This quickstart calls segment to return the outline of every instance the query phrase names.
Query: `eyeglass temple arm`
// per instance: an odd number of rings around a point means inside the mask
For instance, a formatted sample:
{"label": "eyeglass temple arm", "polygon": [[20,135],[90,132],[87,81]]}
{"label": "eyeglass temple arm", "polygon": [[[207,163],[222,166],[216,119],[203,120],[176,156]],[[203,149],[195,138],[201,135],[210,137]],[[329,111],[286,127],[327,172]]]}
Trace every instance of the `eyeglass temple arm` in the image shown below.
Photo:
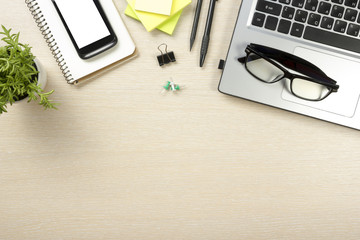
{"label": "eyeglass temple arm", "polygon": [[308,76],[316,78],[321,79],[332,84],[336,84],[336,81],[327,76],[322,70],[313,64],[301,58],[292,55],[288,55],[284,54],[286,55],[275,56],[277,55],[269,56],[269,57],[276,60],[289,69],[291,69],[300,73],[302,73]]}
{"label": "eyeglass temple arm", "polygon": [[[293,56],[289,54],[287,57],[267,52],[266,55],[268,57],[276,60],[280,63],[286,67],[296,71],[298,70],[294,64],[290,64],[289,59],[293,59],[297,58],[296,60],[299,60],[299,62],[312,68],[315,70],[319,71],[325,75],[325,73],[320,69],[316,66],[309,62],[300,58],[295,57],[297,56]],[[246,61],[246,57],[241,57],[237,59],[240,63],[245,63]],[[260,59],[262,57],[258,56],[257,57],[257,58],[254,56],[252,57],[255,59]],[[303,62],[304,61],[306,62]]]}
{"label": "eyeglass temple arm", "polygon": [[327,76],[320,68],[310,62],[306,60],[296,56],[280,50],[252,43],[249,46],[251,49],[256,50],[266,55],[266,56],[275,60],[282,64],[284,66],[295,71],[317,78],[320,78],[335,85],[336,81]]}
{"label": "eyeglass temple arm", "polygon": [[[321,72],[321,73],[326,75],[321,69],[312,63],[304,59],[289,53],[280,50],[265,46],[252,43],[248,46],[255,50],[259,51],[267,56],[276,60],[281,61],[282,64],[287,64],[288,59],[295,61],[295,62]],[[288,67],[292,67],[290,66],[285,66]],[[297,69],[292,69],[295,70]]]}

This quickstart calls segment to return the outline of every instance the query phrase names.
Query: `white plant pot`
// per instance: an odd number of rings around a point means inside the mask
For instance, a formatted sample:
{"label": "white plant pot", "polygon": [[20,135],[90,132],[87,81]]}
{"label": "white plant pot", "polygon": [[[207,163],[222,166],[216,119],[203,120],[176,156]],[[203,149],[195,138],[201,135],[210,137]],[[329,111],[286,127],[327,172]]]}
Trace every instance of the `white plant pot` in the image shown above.
{"label": "white plant pot", "polygon": [[44,89],[46,85],[47,81],[47,75],[45,70],[43,66],[40,61],[36,58],[35,57],[34,61],[36,65],[37,69],[39,73],[38,74],[38,81],[37,85],[40,85],[42,89]]}

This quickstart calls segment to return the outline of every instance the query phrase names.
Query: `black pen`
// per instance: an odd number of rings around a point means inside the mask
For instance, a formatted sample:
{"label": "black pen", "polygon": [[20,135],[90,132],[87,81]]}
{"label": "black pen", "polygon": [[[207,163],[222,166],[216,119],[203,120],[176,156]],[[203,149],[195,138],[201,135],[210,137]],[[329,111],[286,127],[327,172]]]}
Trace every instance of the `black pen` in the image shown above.
{"label": "black pen", "polygon": [[193,25],[190,40],[190,52],[191,50],[196,37],[197,28],[199,20],[202,4],[202,0],[198,0],[197,3],[195,13]]}
{"label": "black pen", "polygon": [[200,67],[202,67],[204,63],[208,47],[210,38],[210,34],[213,17],[215,8],[215,4],[217,0],[210,0],[210,2],[207,19],[205,28],[204,35],[202,41],[200,56]]}

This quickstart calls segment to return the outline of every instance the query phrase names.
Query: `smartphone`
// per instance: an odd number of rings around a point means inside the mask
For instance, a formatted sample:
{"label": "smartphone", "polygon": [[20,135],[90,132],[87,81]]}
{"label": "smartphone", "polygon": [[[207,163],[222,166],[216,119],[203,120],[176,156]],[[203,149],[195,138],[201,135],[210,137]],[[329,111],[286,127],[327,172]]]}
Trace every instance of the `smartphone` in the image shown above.
{"label": "smartphone", "polygon": [[52,0],[53,3],[78,54],[83,59],[88,59],[105,51],[116,45],[118,40],[98,0]]}

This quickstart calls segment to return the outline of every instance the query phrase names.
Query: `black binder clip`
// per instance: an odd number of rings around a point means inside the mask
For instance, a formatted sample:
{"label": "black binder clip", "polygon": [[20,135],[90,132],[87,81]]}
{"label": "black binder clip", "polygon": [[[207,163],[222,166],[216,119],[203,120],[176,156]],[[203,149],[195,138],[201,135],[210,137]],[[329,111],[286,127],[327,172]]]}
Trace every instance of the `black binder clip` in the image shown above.
{"label": "black binder clip", "polygon": [[[171,62],[175,62],[176,61],[175,56],[173,51],[169,52],[167,52],[167,44],[164,43],[160,45],[159,44],[158,48],[161,54],[162,55],[157,56],[157,59],[159,63],[159,66],[164,66],[162,65],[167,64]],[[165,53],[163,53],[163,52],[160,48],[163,44],[165,47]]]}

